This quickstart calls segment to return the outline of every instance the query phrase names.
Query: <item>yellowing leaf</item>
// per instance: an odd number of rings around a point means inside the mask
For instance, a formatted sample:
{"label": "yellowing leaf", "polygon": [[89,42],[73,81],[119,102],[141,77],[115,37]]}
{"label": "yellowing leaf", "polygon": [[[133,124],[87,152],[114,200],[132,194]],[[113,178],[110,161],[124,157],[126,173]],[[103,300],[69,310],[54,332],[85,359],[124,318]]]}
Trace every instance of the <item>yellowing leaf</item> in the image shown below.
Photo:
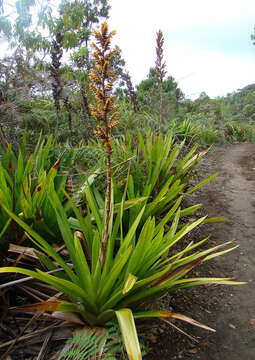
{"label": "yellowing leaf", "polygon": [[128,356],[129,360],[141,360],[142,358],[141,352],[138,339],[134,320],[132,312],[130,309],[123,309],[116,311],[116,314],[119,324],[123,339]]}
{"label": "yellowing leaf", "polygon": [[57,311],[68,312],[79,312],[80,310],[76,304],[64,301],[58,300],[49,300],[41,302],[38,303],[25,305],[14,308],[19,310],[24,309],[28,310],[47,311],[53,312]]}
{"label": "yellowing leaf", "polygon": [[131,274],[129,274],[124,286],[122,293],[125,294],[129,292],[133,287],[137,280],[137,277]]}
{"label": "yellowing leaf", "polygon": [[148,311],[146,312],[135,313],[134,315],[134,318],[138,319],[139,318],[155,318],[153,317],[160,318],[172,318],[184,321],[195,326],[197,326],[206,330],[210,331],[215,332],[215,330],[205,325],[204,325],[189,317],[179,313],[175,313],[166,311]]}

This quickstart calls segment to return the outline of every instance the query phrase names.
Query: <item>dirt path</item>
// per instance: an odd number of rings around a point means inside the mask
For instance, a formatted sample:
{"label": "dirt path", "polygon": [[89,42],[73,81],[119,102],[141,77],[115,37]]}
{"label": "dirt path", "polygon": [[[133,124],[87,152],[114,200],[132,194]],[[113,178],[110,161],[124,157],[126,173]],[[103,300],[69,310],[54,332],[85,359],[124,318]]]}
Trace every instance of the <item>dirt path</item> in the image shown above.
{"label": "dirt path", "polygon": [[[201,276],[210,276],[233,277],[238,280],[249,282],[245,285],[237,286],[221,286],[199,287],[175,294],[171,301],[175,311],[184,313],[216,329],[216,333],[205,333],[199,329],[195,329],[189,326],[185,327],[180,323],[176,324],[189,333],[196,336],[200,343],[195,343],[171,330],[166,328],[160,339],[161,345],[157,345],[157,358],[166,359],[225,360],[255,360],[255,144],[241,144],[224,146],[208,155],[201,165],[200,173],[203,179],[218,170],[219,175],[213,182],[192,195],[191,203],[204,203],[204,212],[210,216],[228,216],[229,222],[204,226],[196,233],[192,235],[196,241],[198,236],[204,238],[208,233],[212,233],[211,245],[218,244],[234,239],[234,244],[240,244],[239,248],[232,252],[202,265],[195,274]],[[152,359],[156,359],[156,352],[153,351]]]}
{"label": "dirt path", "polygon": [[248,284],[243,286],[231,287],[227,302],[222,300],[218,309],[215,315],[215,327],[217,331],[215,337],[214,346],[209,349],[208,357],[200,357],[203,359],[228,360],[226,359],[238,360],[242,359],[251,360],[255,360],[255,144],[240,144],[226,148],[220,152],[214,161],[214,166],[219,166],[220,173],[214,193],[215,199],[218,203],[215,209],[211,204],[205,203],[205,207],[216,215],[215,210],[220,211],[219,206],[223,200],[222,208],[227,210],[230,222],[221,226],[217,231],[217,236],[220,240],[224,240],[223,235],[227,240],[234,238],[240,245],[239,249],[221,258],[217,259],[217,263],[220,268],[222,261],[228,262],[227,269],[233,267],[233,276],[237,279],[248,281]]}

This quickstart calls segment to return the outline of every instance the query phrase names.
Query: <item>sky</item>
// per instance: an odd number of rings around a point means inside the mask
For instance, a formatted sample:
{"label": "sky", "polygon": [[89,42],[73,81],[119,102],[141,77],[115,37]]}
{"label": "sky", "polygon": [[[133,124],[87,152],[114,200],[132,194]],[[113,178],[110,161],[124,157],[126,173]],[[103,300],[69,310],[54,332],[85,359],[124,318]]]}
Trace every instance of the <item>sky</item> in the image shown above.
{"label": "sky", "polygon": [[110,29],[114,29],[118,32],[113,41],[121,48],[123,57],[134,84],[137,84],[147,76],[150,68],[155,66],[155,55],[156,33],[159,29],[163,32],[164,40],[164,58],[166,63],[167,75],[173,76],[186,96],[193,99],[199,97],[201,92],[205,92],[211,97],[223,96],[247,85],[255,82],[255,47],[250,38],[255,26],[255,0],[181,0],[177,1],[165,0],[108,0],[111,7],[109,23]]}

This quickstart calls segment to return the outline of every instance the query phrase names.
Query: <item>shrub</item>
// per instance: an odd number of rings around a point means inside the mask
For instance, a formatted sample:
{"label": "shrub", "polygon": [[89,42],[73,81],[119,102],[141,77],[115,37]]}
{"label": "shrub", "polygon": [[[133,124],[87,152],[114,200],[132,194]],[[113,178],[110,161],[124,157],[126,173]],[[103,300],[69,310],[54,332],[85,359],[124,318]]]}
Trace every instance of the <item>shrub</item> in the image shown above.
{"label": "shrub", "polygon": [[241,125],[234,123],[227,123],[225,126],[225,130],[224,128],[226,140],[230,142],[243,142],[251,140],[252,136],[252,128],[250,125],[244,124],[239,124]]}
{"label": "shrub", "polygon": [[169,126],[174,135],[178,141],[182,141],[185,140],[188,142],[194,142],[197,140],[199,133],[199,126],[196,124],[187,119],[180,121],[176,119],[172,121],[171,122]]}

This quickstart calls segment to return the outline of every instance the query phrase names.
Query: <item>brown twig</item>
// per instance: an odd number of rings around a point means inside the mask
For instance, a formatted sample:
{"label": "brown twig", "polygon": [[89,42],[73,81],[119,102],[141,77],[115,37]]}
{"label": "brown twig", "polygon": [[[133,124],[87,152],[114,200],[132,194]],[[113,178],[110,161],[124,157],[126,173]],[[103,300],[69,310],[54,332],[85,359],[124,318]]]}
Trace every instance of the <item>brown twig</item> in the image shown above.
{"label": "brown twig", "polygon": [[49,333],[47,333],[44,339],[44,341],[40,351],[37,358],[35,359],[37,360],[41,360],[43,359],[46,352],[46,349],[50,339],[51,339],[53,331],[52,328]]}
{"label": "brown twig", "polygon": [[193,341],[197,343],[199,343],[199,341],[194,337],[190,335],[183,330],[178,327],[168,320],[163,318],[161,318],[162,321],[173,327],[173,328],[181,333],[186,336]]}

